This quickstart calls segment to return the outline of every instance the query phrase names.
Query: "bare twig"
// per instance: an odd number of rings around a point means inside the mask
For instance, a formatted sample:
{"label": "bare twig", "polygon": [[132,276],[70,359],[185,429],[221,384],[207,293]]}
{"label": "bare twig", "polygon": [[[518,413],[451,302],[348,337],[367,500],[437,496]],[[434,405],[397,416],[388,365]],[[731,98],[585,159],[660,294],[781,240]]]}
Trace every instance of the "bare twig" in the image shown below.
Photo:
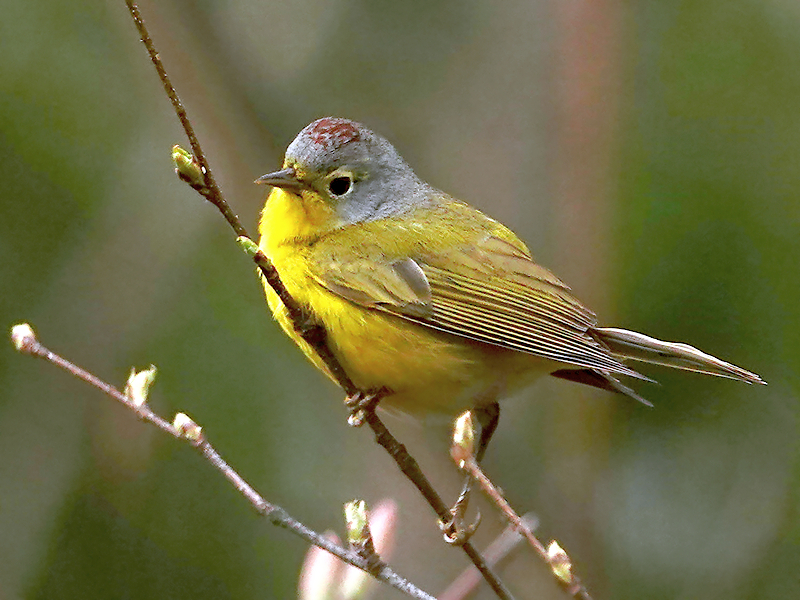
{"label": "bare twig", "polygon": [[239,236],[247,236],[246,232],[236,216],[222,198],[221,192],[214,179],[205,156],[183,105],[175,89],[170,80],[142,18],[136,3],[130,0],[126,0],[126,4],[129,10],[150,58],[157,72],[165,91],[188,138],[194,155],[204,173],[205,188],[197,190],[220,210]]}
{"label": "bare twig", "polygon": [[[365,421],[374,432],[377,443],[382,446],[393,459],[406,477],[410,479],[439,517],[440,522],[446,522],[452,518],[452,514],[439,495],[422,472],[415,459],[411,456],[403,445],[391,434],[383,423],[377,416],[374,411],[368,411],[365,416]],[[466,541],[461,547],[499,598],[511,598],[511,594],[493,572],[480,553],[471,542]]]}
{"label": "bare twig", "polygon": [[[503,561],[517,548],[524,539],[514,526],[509,524],[504,531],[483,550],[482,554],[489,565],[493,567]],[[437,596],[438,600],[463,600],[475,591],[482,579],[481,575],[474,566],[466,568],[459,576],[458,575],[442,593]],[[531,530],[535,530],[538,524],[538,519],[531,513],[522,516],[522,520]]]}
{"label": "bare twig", "polygon": [[228,464],[207,440],[200,427],[180,412],[174,423],[169,422],[154,412],[148,405],[145,398],[126,394],[45,347],[37,339],[32,329],[26,324],[19,324],[12,329],[12,342],[21,353],[46,360],[103,392],[136,414],[140,418],[176,438],[186,440],[244,496],[261,516],[267,517],[272,524],[288,530],[306,541],[331,553],[346,563],[369,573],[377,579],[414,598],[428,600],[435,599],[406,579],[397,574],[383,562],[370,557],[366,558],[337,544],[294,519],[282,508],[267,501],[235,470]]}
{"label": "bare twig", "polygon": [[[125,0],[150,58],[154,65],[166,92],[185,131],[202,174],[202,183],[189,183],[195,190],[217,207],[239,238],[250,238],[238,218],[228,205],[212,176],[210,168],[192,128],[186,112],[169,78],[136,4],[131,0]],[[358,390],[328,346],[326,329],[297,303],[287,291],[274,267],[260,249],[250,253],[263,276],[279,297],[286,308],[295,328],[301,336],[318,354],[329,371],[349,398],[368,391]],[[391,434],[371,408],[364,411],[367,416],[366,420],[381,445],[387,449],[403,472],[423,494],[441,520],[450,517],[446,507],[408,451]],[[478,552],[471,543],[467,542],[461,546],[472,562],[480,571],[499,599],[509,600],[511,595],[495,574],[491,572]]]}
{"label": "bare twig", "polygon": [[559,584],[571,595],[582,600],[591,600],[591,596],[572,570],[572,563],[568,555],[554,540],[546,547],[538,540],[531,529],[514,510],[498,488],[493,484],[480,467],[474,455],[474,431],[471,411],[465,411],[456,421],[451,449],[451,455],[457,466],[468,474],[472,479],[476,481],[484,492],[506,518],[513,528],[520,533],[547,564]]}

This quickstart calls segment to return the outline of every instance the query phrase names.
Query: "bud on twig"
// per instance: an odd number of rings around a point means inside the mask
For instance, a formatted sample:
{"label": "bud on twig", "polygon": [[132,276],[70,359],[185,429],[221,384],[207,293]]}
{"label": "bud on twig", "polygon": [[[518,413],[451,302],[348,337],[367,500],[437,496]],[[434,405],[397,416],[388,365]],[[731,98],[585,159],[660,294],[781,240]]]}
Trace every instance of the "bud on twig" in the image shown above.
{"label": "bud on twig", "polygon": [[562,582],[567,585],[573,584],[573,576],[571,571],[572,567],[571,560],[567,554],[556,541],[551,541],[547,549],[547,559],[554,575]]}
{"label": "bud on twig", "polygon": [[204,170],[192,154],[178,145],[174,145],[172,149],[171,157],[175,167],[175,171],[179,178],[188,183],[194,187],[199,187],[205,184]]}
{"label": "bud on twig", "polygon": [[124,395],[138,408],[144,405],[147,401],[149,390],[155,379],[157,372],[155,365],[150,365],[149,369],[137,372],[133,368],[124,388]]}
{"label": "bud on twig", "polygon": [[202,438],[202,428],[187,415],[181,412],[182,413],[177,413],[173,421],[173,426],[181,436],[193,442],[199,442]]}
{"label": "bud on twig", "polygon": [[474,457],[475,435],[475,429],[473,421],[473,416],[471,411],[466,411],[459,416],[455,423],[453,433],[453,442],[451,448],[451,456],[460,468],[463,468],[466,461]]}
{"label": "bud on twig", "polygon": [[254,241],[248,237],[244,236],[240,236],[236,238],[236,242],[243,251],[251,258],[255,257],[259,253],[260,249],[258,245]]}
{"label": "bud on twig", "polygon": [[36,335],[31,327],[28,323],[19,323],[21,324],[14,325],[11,330],[11,339],[17,351],[24,354],[31,354],[37,343]]}
{"label": "bud on twig", "polygon": [[[369,512],[363,500],[355,500],[345,505],[345,513],[348,526],[348,539],[352,548],[363,558],[367,560],[369,568],[377,569],[384,564],[380,560],[390,554],[398,509],[393,501],[385,499],[380,502]],[[344,571],[338,590],[337,600],[362,600],[370,596],[376,581],[362,570],[348,566]]]}
{"label": "bud on twig", "polygon": [[362,500],[353,500],[344,504],[344,512],[347,530],[347,538],[350,545],[361,549],[371,542],[371,538],[368,521],[366,503]]}

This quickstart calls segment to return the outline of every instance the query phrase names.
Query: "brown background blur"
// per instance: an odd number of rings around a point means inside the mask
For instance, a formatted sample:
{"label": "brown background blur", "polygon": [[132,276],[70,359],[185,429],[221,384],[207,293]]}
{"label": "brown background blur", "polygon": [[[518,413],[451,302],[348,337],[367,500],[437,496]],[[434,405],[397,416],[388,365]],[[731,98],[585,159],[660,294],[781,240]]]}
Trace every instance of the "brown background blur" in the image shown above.
{"label": "brown background blur", "polygon": [[[308,121],[329,114],[357,119],[389,138],[422,178],[506,222],[606,323],[686,342],[758,372],[771,384],[763,388],[644,367],[661,385],[636,385],[656,408],[563,382],[543,381],[523,398],[508,403],[485,466],[520,512],[536,511],[544,538],[558,537],[596,598],[800,598],[800,468],[798,452],[800,189],[800,4],[793,0],[452,2],[209,0],[145,2],[142,9],[224,191],[252,233],[264,195],[251,180],[279,166],[283,148]],[[364,431],[347,428],[341,393],[313,370],[270,320],[250,261],[238,250],[223,219],[173,174],[168,149],[184,140],[122,2],[9,1],[4,3],[0,36],[0,324],[30,320],[46,344],[112,382],[122,384],[131,366],[161,369],[151,404],[165,416],[183,409],[200,423],[225,457],[267,497],[316,529],[343,530],[340,505],[353,497],[395,499],[401,508],[393,566],[434,594],[466,566],[462,553],[443,547],[432,514]],[[20,357],[6,344],[0,360],[0,598],[292,598],[306,545],[265,523],[189,449],[148,428],[104,397],[46,364]],[[387,421],[449,498],[460,482],[446,454],[447,421]],[[540,562],[521,550],[503,575],[519,598],[562,598]],[[486,543],[502,526],[486,505],[478,543]],[[383,587],[379,597],[401,597]]]}

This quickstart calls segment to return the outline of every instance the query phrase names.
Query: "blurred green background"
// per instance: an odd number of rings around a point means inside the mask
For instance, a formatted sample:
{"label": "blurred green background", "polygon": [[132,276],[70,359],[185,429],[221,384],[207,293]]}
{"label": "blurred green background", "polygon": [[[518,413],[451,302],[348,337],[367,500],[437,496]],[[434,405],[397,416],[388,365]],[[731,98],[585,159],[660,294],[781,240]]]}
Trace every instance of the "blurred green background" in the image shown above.
{"label": "blurred green background", "polygon": [[[560,539],[595,598],[800,598],[800,466],[798,459],[800,299],[800,3],[789,0],[455,2],[175,0],[143,3],[145,16],[228,198],[252,232],[263,196],[251,180],[279,166],[282,150],[306,122],[330,114],[358,119],[388,137],[423,178],[509,224],[606,324],[636,329],[665,339],[685,341],[759,373],[771,384],[766,389],[645,367],[662,385],[636,385],[655,409],[560,381],[542,381],[523,398],[509,402],[485,466],[520,512],[536,511],[544,538]],[[132,366],[161,369],[151,403],[164,416],[185,410],[203,426],[213,444],[265,495],[317,530],[343,530],[340,505],[353,497],[394,499],[400,504],[393,566],[427,590],[437,594],[467,565],[462,553],[443,546],[432,514],[364,431],[347,428],[341,393],[312,369],[270,321],[250,262],[239,252],[223,219],[173,174],[168,150],[183,137],[122,2],[9,1],[2,10],[0,81],[0,320],[5,328],[23,319],[32,323],[44,343],[119,386]],[[7,343],[0,357],[0,598],[288,598],[294,596],[305,544],[258,519],[242,499],[188,448],[147,427],[95,391],[48,365],[16,355]],[[447,421],[390,419],[387,423],[410,448],[444,494],[454,496],[460,480],[446,454]],[[523,548],[502,572],[519,598],[563,598],[541,564]],[[486,505],[478,543],[486,544],[503,526]],[[383,588],[379,597],[401,597]]]}

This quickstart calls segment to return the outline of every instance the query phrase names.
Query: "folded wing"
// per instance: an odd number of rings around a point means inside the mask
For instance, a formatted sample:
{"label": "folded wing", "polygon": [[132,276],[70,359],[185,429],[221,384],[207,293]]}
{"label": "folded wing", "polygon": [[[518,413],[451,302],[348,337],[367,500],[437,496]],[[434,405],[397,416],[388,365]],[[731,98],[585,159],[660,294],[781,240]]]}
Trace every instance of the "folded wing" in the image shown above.
{"label": "folded wing", "polygon": [[612,375],[623,375],[643,379],[647,379],[618,360],[606,346],[593,335],[596,316],[572,296],[568,288],[547,270],[533,262],[528,254],[517,246],[493,236],[488,236],[480,243],[448,252],[393,260],[377,260],[373,257],[326,262],[314,276],[329,290],[359,305],[391,313],[434,329],[480,342],[545,358],[577,368],[596,370],[602,377],[616,382]]}

